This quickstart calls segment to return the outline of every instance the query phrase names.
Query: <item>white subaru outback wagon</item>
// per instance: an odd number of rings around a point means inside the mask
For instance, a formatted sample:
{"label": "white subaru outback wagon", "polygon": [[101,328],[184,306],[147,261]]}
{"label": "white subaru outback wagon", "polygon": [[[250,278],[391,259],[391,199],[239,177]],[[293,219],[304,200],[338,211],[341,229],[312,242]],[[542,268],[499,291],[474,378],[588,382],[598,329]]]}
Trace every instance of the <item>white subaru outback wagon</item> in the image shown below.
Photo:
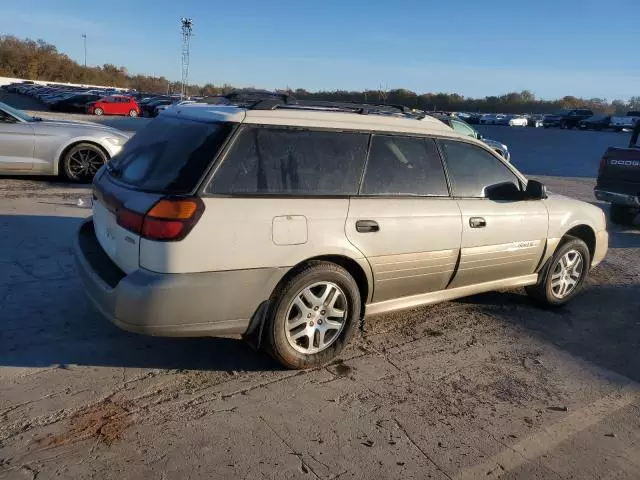
{"label": "white subaru outback wagon", "polygon": [[119,155],[96,174],[93,187],[93,215],[79,230],[76,246],[78,268],[89,298],[104,315],[122,329],[145,334],[168,336],[253,335],[276,359],[289,368],[308,368],[331,361],[350,340],[362,317],[426,305],[486,291],[523,286],[535,300],[548,306],[561,306],[577,294],[590,269],[602,261],[607,251],[608,235],[603,212],[595,206],[547,192],[541,183],[526,178],[484,143],[458,133],[434,118],[415,119],[404,113],[391,114],[366,107],[306,106],[272,98],[236,105],[190,104],[167,110],[128,141]]}

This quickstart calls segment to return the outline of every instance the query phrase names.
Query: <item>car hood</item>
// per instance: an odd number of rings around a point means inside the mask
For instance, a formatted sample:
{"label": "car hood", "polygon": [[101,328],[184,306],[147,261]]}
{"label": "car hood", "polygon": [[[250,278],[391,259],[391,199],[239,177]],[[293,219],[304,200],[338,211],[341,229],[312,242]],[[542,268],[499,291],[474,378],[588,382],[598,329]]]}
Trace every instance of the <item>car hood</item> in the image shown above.
{"label": "car hood", "polygon": [[41,119],[43,121],[33,122],[34,128],[46,128],[75,129],[92,130],[106,132],[121,136],[128,136],[122,131],[108,126],[93,122],[77,120]]}

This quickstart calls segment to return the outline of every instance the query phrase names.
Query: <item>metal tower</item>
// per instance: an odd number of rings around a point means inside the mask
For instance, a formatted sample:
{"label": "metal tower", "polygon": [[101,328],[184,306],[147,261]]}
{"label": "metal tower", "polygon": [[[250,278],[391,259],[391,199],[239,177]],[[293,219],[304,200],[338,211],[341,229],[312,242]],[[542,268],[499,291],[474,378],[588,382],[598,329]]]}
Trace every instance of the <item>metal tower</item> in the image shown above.
{"label": "metal tower", "polygon": [[182,99],[186,96],[187,92],[190,55],[190,41],[192,36],[193,24],[192,20],[190,18],[182,17],[181,20],[182,42],[182,69],[181,90],[180,94]]}

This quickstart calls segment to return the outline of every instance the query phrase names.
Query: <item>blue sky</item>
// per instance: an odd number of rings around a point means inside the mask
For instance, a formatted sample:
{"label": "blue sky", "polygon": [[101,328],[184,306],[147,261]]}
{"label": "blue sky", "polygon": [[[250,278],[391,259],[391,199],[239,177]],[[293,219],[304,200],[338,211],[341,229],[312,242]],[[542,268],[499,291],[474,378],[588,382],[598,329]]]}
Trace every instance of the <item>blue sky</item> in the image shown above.
{"label": "blue sky", "polygon": [[87,34],[89,65],[109,63],[125,66],[130,72],[161,75],[176,80],[180,78],[180,17],[187,16],[194,20],[190,76],[192,83],[208,82],[268,88],[349,89],[405,88],[419,92],[452,92],[478,97],[528,89],[543,99],[570,95],[612,99],[640,95],[640,40],[638,27],[640,0],[535,0],[370,1],[358,0],[285,0],[224,2],[217,0],[111,0],[102,3],[83,0],[23,0],[2,5],[0,33],[46,40],[79,62],[83,62],[82,32]]}

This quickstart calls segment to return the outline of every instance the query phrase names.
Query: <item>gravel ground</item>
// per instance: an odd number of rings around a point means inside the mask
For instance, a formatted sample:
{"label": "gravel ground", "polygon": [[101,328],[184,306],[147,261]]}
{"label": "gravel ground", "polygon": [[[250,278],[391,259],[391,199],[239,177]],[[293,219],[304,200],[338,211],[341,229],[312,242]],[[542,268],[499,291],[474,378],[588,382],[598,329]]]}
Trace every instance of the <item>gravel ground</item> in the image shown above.
{"label": "gravel ground", "polygon": [[[256,478],[282,479],[423,478],[444,479],[500,478],[637,479],[640,472],[640,230],[611,227],[610,251],[605,261],[591,274],[585,291],[563,310],[547,311],[535,307],[520,290],[492,293],[368,320],[338,363],[306,372],[283,371],[270,358],[235,339],[170,339],[138,336],[121,331],[99,316],[84,296],[74,271],[71,244],[76,226],[91,211],[77,206],[77,199],[89,196],[88,188],[44,179],[2,178],[0,188],[0,478],[16,479],[81,478],[117,479]],[[490,136],[509,135],[514,153],[522,147],[515,138],[531,132],[532,155],[513,158],[518,166],[554,169],[541,153],[563,133],[601,142],[600,134],[548,131],[547,142],[534,142],[544,131],[494,128]],[[539,176],[554,191],[593,202],[593,178]],[[585,172],[600,153],[589,152]]]}

